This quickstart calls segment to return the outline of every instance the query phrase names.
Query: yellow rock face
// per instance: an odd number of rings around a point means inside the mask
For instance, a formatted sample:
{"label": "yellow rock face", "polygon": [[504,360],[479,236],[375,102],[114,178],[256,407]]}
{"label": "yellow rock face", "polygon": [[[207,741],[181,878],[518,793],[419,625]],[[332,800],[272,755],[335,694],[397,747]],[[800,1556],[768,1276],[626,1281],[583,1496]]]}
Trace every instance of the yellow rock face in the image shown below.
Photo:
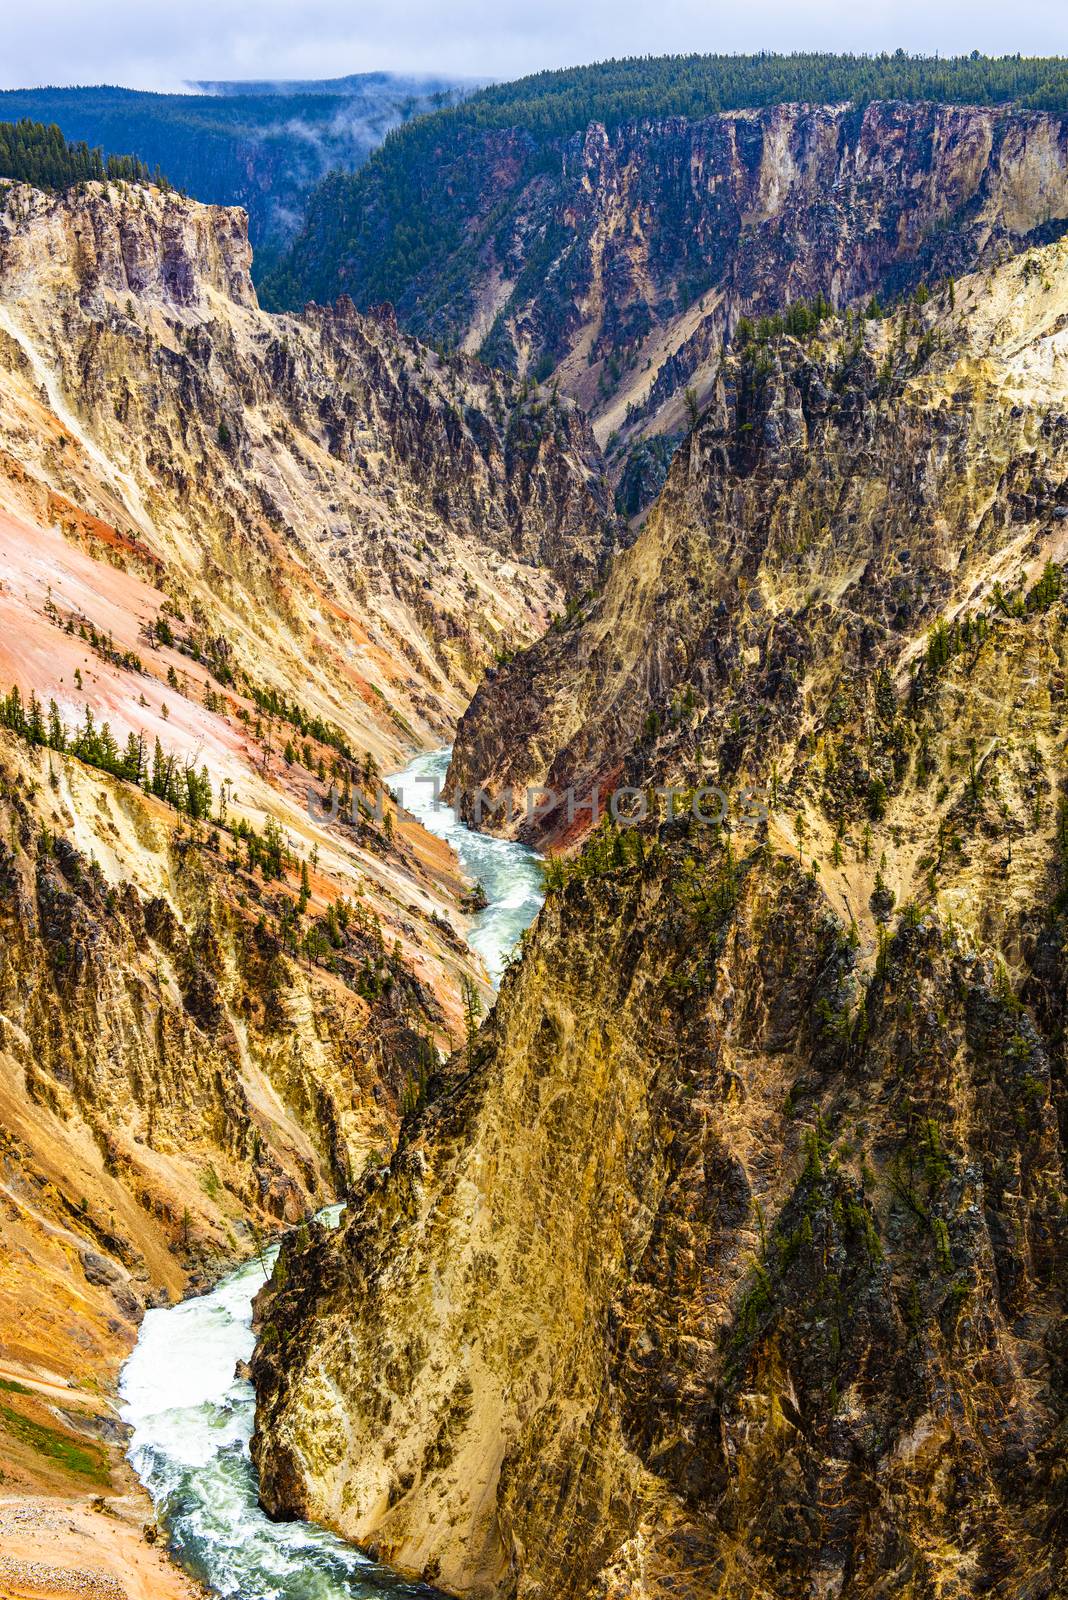
{"label": "yellow rock face", "polygon": [[[1068,442],[1061,340],[1068,258],[1058,245],[876,323],[757,343],[724,368],[718,399],[691,436],[642,535],[613,563],[602,595],[479,690],[461,737],[463,780],[675,784],[683,813],[633,832],[600,828],[551,867],[547,906],[491,1017],[428,1109],[406,1123],[392,1168],[367,1181],[342,1232],[284,1252],[285,1272],[264,1303],[256,1451],[267,1506],[321,1520],[460,1595],[652,1600],[1056,1593],[1064,1555],[1059,1458],[1065,1411],[1056,1373],[1065,1324],[1065,1150],[1057,1119],[1064,1017]],[[693,820],[688,797],[702,783],[763,788],[767,822],[717,831]]]}
{"label": "yellow rock face", "polygon": [[[86,1499],[75,1462],[100,1470],[91,1489],[130,1490],[119,1444],[89,1445],[114,1415],[114,1380],[146,1304],[181,1295],[333,1196],[392,1147],[403,1097],[460,1030],[460,981],[486,982],[462,940],[464,882],[446,849],[383,803],[379,774],[444,743],[479,671],[493,656],[533,637],[570,589],[587,584],[614,535],[598,452],[575,407],[437,356],[401,336],[388,313],[360,319],[347,303],[277,320],[257,307],[244,216],[147,187],[92,185],[60,196],[0,183],[0,700],[0,1123],[0,1379],[22,1387],[0,1393],[16,1419],[2,1433],[5,1487]],[[104,731],[119,749],[132,741],[178,776],[207,774],[211,815],[197,818],[71,752]],[[51,1455],[38,1385],[92,1389],[99,1425],[74,1408]],[[347,800],[338,823],[308,814],[307,797],[334,784]],[[111,1567],[133,1596],[150,1581],[127,1556],[128,1528]],[[31,717],[51,706],[67,747],[44,749]],[[346,822],[356,788],[380,814]],[[257,854],[274,829],[274,866]],[[5,1567],[0,1585],[33,1578]],[[13,685],[30,721],[11,711]]]}

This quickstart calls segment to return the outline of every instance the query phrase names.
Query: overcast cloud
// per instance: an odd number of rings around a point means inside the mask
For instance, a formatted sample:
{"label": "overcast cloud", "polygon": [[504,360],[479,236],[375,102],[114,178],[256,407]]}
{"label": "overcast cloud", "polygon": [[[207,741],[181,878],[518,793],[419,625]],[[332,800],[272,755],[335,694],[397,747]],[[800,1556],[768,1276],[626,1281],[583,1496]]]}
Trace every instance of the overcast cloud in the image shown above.
{"label": "overcast cloud", "polygon": [[0,50],[0,84],[5,87],[106,82],[170,90],[196,78],[323,77],[379,69],[507,78],[535,70],[622,55],[684,51],[825,49],[874,51],[901,47],[914,51],[1056,54],[1068,52],[1068,21],[1063,0],[1022,0],[1017,4],[956,0],[867,0],[609,0],[372,0],[170,0],[35,0],[29,4],[6,0]]}

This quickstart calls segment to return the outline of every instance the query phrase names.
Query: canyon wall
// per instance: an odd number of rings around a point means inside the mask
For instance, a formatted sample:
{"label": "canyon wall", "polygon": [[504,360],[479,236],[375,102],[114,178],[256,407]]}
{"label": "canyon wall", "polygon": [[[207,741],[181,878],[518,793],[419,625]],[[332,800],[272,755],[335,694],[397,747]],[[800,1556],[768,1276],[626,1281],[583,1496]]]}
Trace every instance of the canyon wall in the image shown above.
{"label": "canyon wall", "polygon": [[1052,856],[1030,888],[1031,957],[1017,989],[934,914],[916,915],[884,946],[877,971],[863,976],[849,932],[798,862],[759,847],[734,859],[676,828],[646,847],[645,860],[592,858],[550,904],[456,1085],[407,1129],[391,1166],[364,1186],[342,1238],[289,1247],[266,1302],[255,1364],[261,1492],[269,1511],[323,1520],[402,1568],[462,1595],[696,1597],[1056,1594],[1064,1551],[1061,1452],[1065,1158],[1054,1105],[1063,1095],[1063,912],[1048,932],[1043,920],[1065,877]]}
{"label": "canyon wall", "polygon": [[[674,443],[690,426],[689,388],[703,405],[714,386],[721,350],[742,316],[778,313],[788,303],[826,299],[840,308],[962,273],[999,251],[1055,237],[1068,217],[1068,121],[1059,113],[873,100],[865,105],[781,105],[694,118],[594,122],[564,138],[524,128],[474,128],[419,151],[405,190],[408,207],[442,244],[426,268],[400,277],[395,295],[400,323],[423,335],[453,339],[511,371],[549,373],[592,414],[601,442],[609,442],[613,478],[635,477],[631,454],[649,436]],[[392,249],[395,196],[376,190],[372,168],[347,194],[314,195],[293,268],[309,284],[358,285]],[[629,516],[653,498],[630,491]]]}
{"label": "canyon wall", "polygon": [[[399,813],[383,791],[382,774],[445,742],[483,664],[537,634],[568,593],[587,589],[616,535],[599,451],[574,404],[421,348],[385,313],[361,318],[346,301],[300,318],[271,318],[257,306],[244,215],[145,186],[89,184],[60,195],[0,183],[0,690],[0,1385],[5,1494],[59,1496],[81,1518],[87,1493],[105,1491],[131,1542],[148,1514],[121,1460],[115,1381],[145,1308],[204,1284],[388,1158],[402,1110],[462,1031],[461,984],[489,988],[464,939],[468,889],[446,847]],[[135,1587],[146,1548],[119,1575]]]}
{"label": "canyon wall", "polygon": [[[867,328],[758,343],[733,365],[635,545],[615,558],[604,592],[481,690],[462,734],[462,775],[673,783],[680,801],[634,829],[603,824],[549,866],[547,904],[486,1025],[404,1127],[391,1168],[368,1176],[340,1233],[290,1244],[260,1310],[255,1454],[269,1511],[315,1517],[457,1595],[698,1600],[1053,1595],[1063,1592],[1064,1104],[1065,801],[1065,247],[1057,244]],[[699,785],[761,783],[768,816],[702,825],[688,803]]]}
{"label": "canyon wall", "polygon": [[[795,782],[815,800],[830,789],[834,816],[858,817],[873,782],[894,788],[901,756],[880,737],[876,684],[883,673],[902,694],[926,651],[928,629],[962,619],[1001,588],[1036,580],[1046,561],[1063,562],[1066,553],[1065,370],[1060,323],[1068,298],[1065,247],[1057,244],[881,321],[834,327],[804,342],[785,337],[753,343],[726,362],[706,411],[674,462],[664,491],[635,543],[612,563],[603,591],[481,684],[458,730],[451,780],[470,813],[474,791],[544,783],[562,798],[519,829],[551,843],[590,827],[588,808],[570,825],[563,796],[651,782],[721,783],[737,795],[746,787]],[[851,714],[863,714],[868,734],[859,748],[841,733]],[[503,813],[485,811],[486,826],[501,826]],[[1006,705],[1002,730],[1019,725]]]}

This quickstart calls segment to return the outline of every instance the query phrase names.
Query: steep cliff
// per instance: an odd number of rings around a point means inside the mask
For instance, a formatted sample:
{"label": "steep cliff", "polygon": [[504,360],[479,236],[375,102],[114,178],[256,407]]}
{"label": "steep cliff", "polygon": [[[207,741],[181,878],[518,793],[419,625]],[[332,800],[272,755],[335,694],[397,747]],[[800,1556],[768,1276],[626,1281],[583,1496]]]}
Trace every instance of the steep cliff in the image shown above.
{"label": "steep cliff", "polygon": [[692,1597],[1056,1595],[1063,1563],[1064,1156],[1053,1097],[1063,1097],[1064,912],[1046,922],[1064,865],[1031,882],[1031,962],[1020,986],[926,913],[903,924],[865,983],[847,932],[797,863],[759,850],[738,863],[675,830],[624,866],[590,856],[581,876],[555,895],[456,1086],[410,1127],[390,1168],[365,1185],[344,1236],[288,1249],[268,1301],[255,1366],[259,1402],[256,1453],[267,1508],[326,1521],[399,1565],[462,1595]]}
{"label": "steep cliff", "polygon": [[[674,818],[594,831],[581,852],[551,864],[547,905],[487,1024],[405,1128],[390,1169],[367,1177],[341,1235],[292,1245],[262,1308],[256,1451],[267,1508],[317,1518],[462,1596],[763,1600],[1053,1596],[1064,1593],[1065,971],[1068,594],[1063,562],[1065,248],[1058,245],[957,290],[957,307],[920,305],[846,340],[770,341],[727,369],[714,407],[676,462],[659,506],[590,609],[488,685],[510,750],[532,750],[553,779],[619,773],[637,789],[659,780],[683,790]],[[695,787],[764,781],[768,819],[702,825],[689,807]]]}
{"label": "steep cliff", "polygon": [[[544,567],[577,591],[587,587],[612,536],[597,450],[573,405],[491,377],[470,361],[445,362],[399,335],[389,316],[361,319],[344,302],[301,319],[270,318],[256,308],[244,216],[137,187],[123,192],[90,185],[87,193],[53,197],[9,187],[0,227],[0,283],[7,364],[31,391],[39,385],[67,431],[66,458],[45,455],[56,440],[44,437],[31,462],[23,414],[14,419],[11,453],[54,488],[138,538],[173,569],[174,584],[202,582],[201,604],[223,608],[228,627],[289,649],[333,676],[332,695],[371,699],[369,684],[385,689],[413,723],[421,718],[420,693],[443,709],[459,708],[477,666],[506,640],[533,634],[559,593]],[[83,450],[95,480],[96,504],[75,475]],[[357,653],[387,670],[358,672],[342,658]],[[126,504],[100,503],[106,485]]]}
{"label": "steep cliff", "polygon": [[[661,496],[636,542],[613,562],[603,592],[482,684],[459,728],[450,779],[470,811],[473,791],[544,783],[563,797],[570,785],[582,801],[617,784],[700,780],[739,791],[748,784],[786,786],[793,775],[820,791],[851,789],[835,803],[848,817],[866,809],[871,784],[892,786],[902,753],[891,748],[879,687],[883,675],[902,694],[927,651],[929,629],[954,627],[982,610],[1002,619],[1009,605],[999,594],[1036,583],[1047,560],[1063,562],[1067,552],[1064,421],[1068,383],[1059,330],[1068,300],[1068,250],[1059,245],[1029,254],[881,321],[837,321],[805,342],[774,337],[725,360],[705,414],[681,448]],[[562,799],[535,819],[540,838],[567,838],[569,818]],[[859,748],[841,730],[862,707],[867,735]]]}
{"label": "steep cliff", "polygon": [[[61,196],[0,184],[0,1208],[0,1428],[5,1493],[60,1495],[81,1529],[90,1489],[139,1528],[147,1515],[122,1464],[114,1382],[146,1305],[181,1295],[341,1191],[392,1148],[401,1111],[461,1030],[461,984],[487,985],[464,941],[466,884],[444,845],[407,820],[384,795],[381,773],[445,741],[482,662],[536,633],[568,588],[586,589],[615,528],[594,442],[572,403],[498,379],[464,358],[446,362],[399,334],[389,312],[363,319],[348,304],[272,319],[256,306],[244,216],[145,187],[90,184]],[[111,1571],[139,1594],[146,1550]]]}
{"label": "steep cliff", "polygon": [[[765,314],[822,296],[840,308],[965,271],[998,249],[1054,237],[1068,216],[1068,126],[1063,115],[1010,108],[883,100],[866,93],[860,104],[777,104],[696,116],[619,116],[614,96],[607,96],[604,115],[563,129],[562,113],[545,129],[547,93],[519,104],[512,125],[487,112],[475,123],[483,97],[441,118],[438,138],[412,132],[359,176],[312,203],[295,265],[338,285],[366,282],[387,262],[401,323],[422,334],[453,339],[504,368],[554,375],[591,412],[601,442],[610,441],[614,474],[623,473],[631,447],[647,435],[671,436],[688,425],[687,388],[703,404],[713,383],[721,348],[744,314]],[[399,251],[391,230],[415,224],[438,245],[426,264]],[[332,236],[348,227],[347,251],[321,267]]]}

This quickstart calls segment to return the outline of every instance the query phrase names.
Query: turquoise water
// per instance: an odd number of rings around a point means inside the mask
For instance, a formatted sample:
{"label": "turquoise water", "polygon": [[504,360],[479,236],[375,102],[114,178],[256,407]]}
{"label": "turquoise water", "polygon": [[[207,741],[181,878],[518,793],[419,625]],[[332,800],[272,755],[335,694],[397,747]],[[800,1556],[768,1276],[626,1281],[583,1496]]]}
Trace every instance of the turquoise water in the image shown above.
{"label": "turquoise water", "polygon": [[[210,1293],[146,1313],[135,1348],[124,1367],[120,1385],[123,1418],[133,1429],[127,1454],[150,1495],[181,1564],[217,1595],[241,1600],[433,1600],[433,1591],[403,1581],[330,1533],[304,1522],[275,1523],[260,1510],[249,1444],[254,1427],[254,1390],[234,1369],[253,1354],[252,1308],[254,1297],[272,1270],[278,1249],[272,1245],[261,1258],[232,1271]],[[418,757],[403,771],[385,780],[403,805],[455,850],[466,872],[483,885],[489,904],[476,918],[469,937],[496,986],[516,942],[535,917],[543,899],[538,858],[530,849],[473,833],[435,796],[434,783],[444,781],[450,751]],[[320,1214],[323,1221],[336,1223],[341,1206]]]}
{"label": "turquoise water", "polygon": [[454,809],[435,797],[446,776],[451,750],[446,749],[416,758],[402,772],[386,777],[385,782],[405,809],[418,818],[426,829],[449,843],[467,873],[482,884],[489,904],[477,915],[468,942],[480,954],[495,987],[499,985],[505,966],[520,937],[537,915],[544,898],[540,858],[528,847],[472,831],[459,818]]}

